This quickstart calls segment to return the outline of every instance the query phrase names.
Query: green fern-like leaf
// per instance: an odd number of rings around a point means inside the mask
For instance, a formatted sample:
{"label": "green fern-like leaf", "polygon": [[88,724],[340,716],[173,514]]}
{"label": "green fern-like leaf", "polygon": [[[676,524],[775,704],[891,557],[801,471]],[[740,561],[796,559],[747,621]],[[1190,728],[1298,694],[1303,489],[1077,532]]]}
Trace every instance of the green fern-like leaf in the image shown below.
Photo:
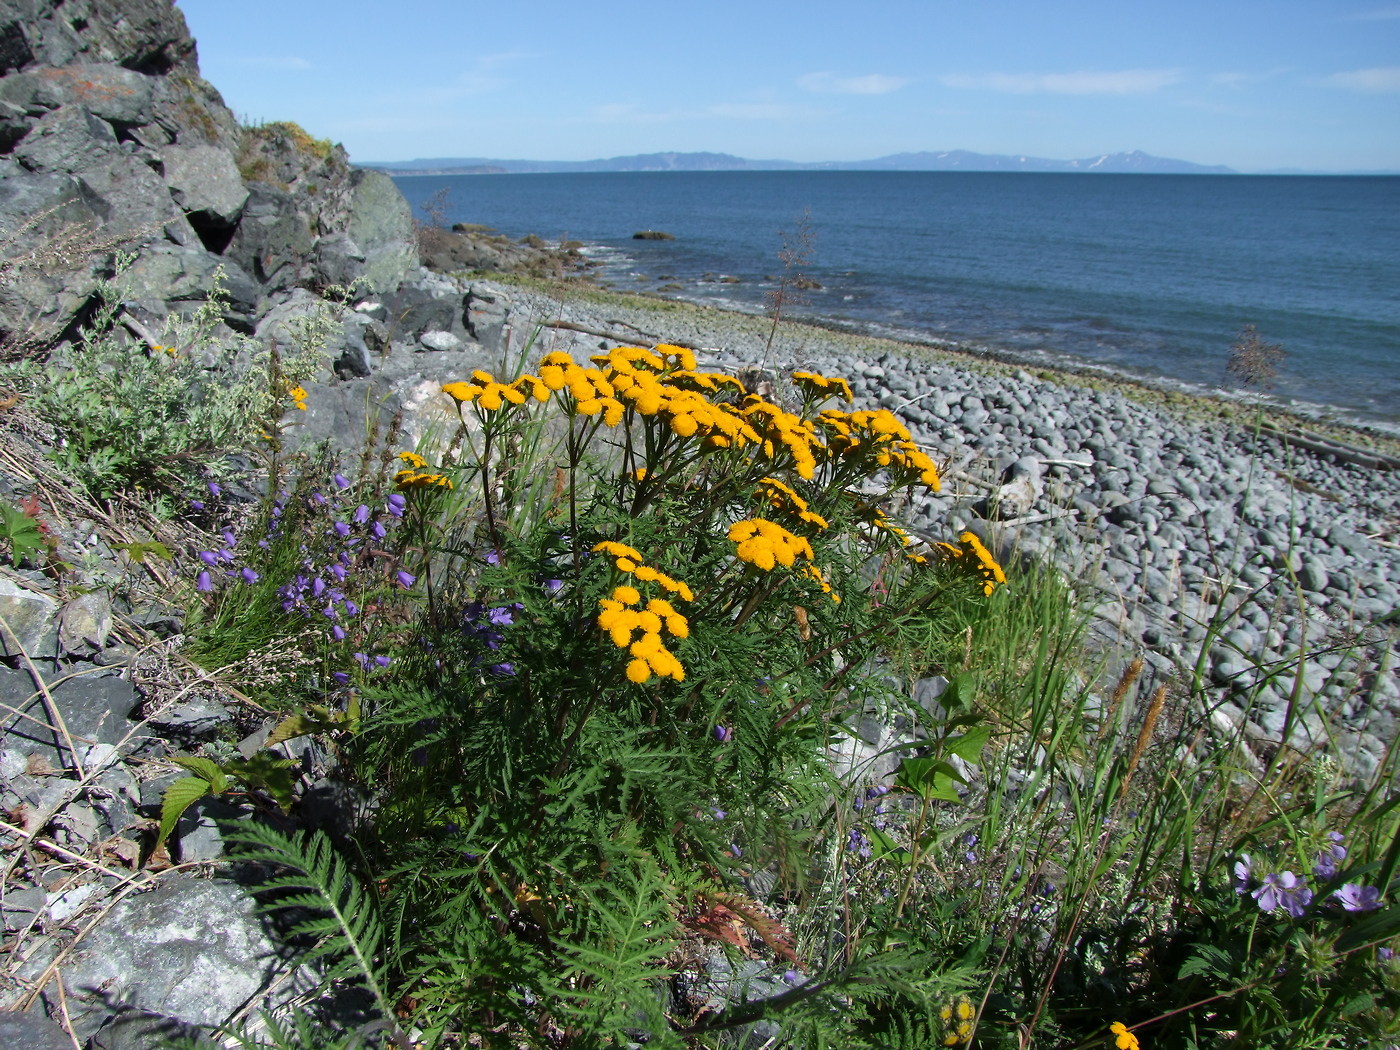
{"label": "green fern-like leaf", "polygon": [[[352,978],[361,981],[374,998],[384,1018],[393,1018],[393,1010],[383,987],[384,971],[378,958],[383,939],[383,926],[375,900],[362,889],[355,877],[323,833],[318,832],[296,839],[259,824],[240,824],[225,831],[231,844],[237,844],[240,859],[277,865],[283,872],[261,884],[255,892],[267,897],[263,906],[268,912],[304,909],[311,914],[293,923],[290,933],[316,938],[306,960],[327,960],[326,982]],[[395,1026],[390,1031],[395,1042],[407,1047],[408,1041]]]}

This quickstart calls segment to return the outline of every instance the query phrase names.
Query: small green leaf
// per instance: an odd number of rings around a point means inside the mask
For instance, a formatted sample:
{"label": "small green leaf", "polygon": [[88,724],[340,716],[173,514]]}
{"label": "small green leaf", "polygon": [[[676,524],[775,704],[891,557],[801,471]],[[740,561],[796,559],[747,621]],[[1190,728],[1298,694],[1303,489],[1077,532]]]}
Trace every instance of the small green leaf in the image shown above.
{"label": "small green leaf", "polygon": [[872,828],[868,830],[867,835],[872,844],[872,858],[877,859],[891,859],[901,864],[908,863],[911,858],[910,852],[897,844],[893,838],[884,831]]}
{"label": "small green leaf", "polygon": [[160,824],[156,846],[157,850],[173,831],[185,810],[197,800],[211,793],[211,784],[202,778],[192,777],[175,781],[167,788],[162,799]]}
{"label": "small green leaf", "polygon": [[44,535],[33,518],[21,511],[6,504],[0,504],[0,539],[9,541],[12,564],[18,566],[29,553],[36,553],[45,548]]}
{"label": "small green leaf", "polygon": [[185,756],[178,756],[171,759],[174,764],[186,769],[207,781],[211,792],[215,794],[221,794],[228,789],[228,780],[222,768],[217,764],[208,758]]}
{"label": "small green leaf", "polygon": [[943,750],[957,756],[970,763],[977,763],[982,750],[991,738],[991,728],[986,725],[979,725],[970,729],[963,735],[946,739],[942,742]]}
{"label": "small green leaf", "polygon": [[939,799],[955,802],[959,801],[959,796],[953,782],[966,782],[956,768],[943,760],[931,758],[912,758],[903,760],[896,778],[896,784],[928,800]]}
{"label": "small green leaf", "polygon": [[976,677],[972,672],[962,671],[954,675],[945,689],[937,698],[937,702],[947,711],[952,712],[970,705],[976,693]]}
{"label": "small green leaf", "polygon": [[140,564],[145,564],[147,558],[153,556],[163,560],[170,561],[174,558],[169,548],[165,544],[155,541],[136,541],[125,543],[113,543],[109,545],[116,549],[125,550],[132,560]]}
{"label": "small green leaf", "polygon": [[297,765],[294,761],[277,755],[264,749],[247,760],[235,759],[226,764],[227,772],[239,777],[248,788],[261,788],[267,791],[284,811],[289,809],[293,801],[294,783],[293,769]]}

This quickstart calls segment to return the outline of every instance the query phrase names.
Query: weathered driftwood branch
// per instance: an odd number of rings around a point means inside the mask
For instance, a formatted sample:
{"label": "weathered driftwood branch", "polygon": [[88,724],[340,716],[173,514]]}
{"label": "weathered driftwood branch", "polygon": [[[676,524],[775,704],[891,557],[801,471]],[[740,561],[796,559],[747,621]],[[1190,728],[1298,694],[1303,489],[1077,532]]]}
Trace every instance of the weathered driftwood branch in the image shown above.
{"label": "weathered driftwood branch", "polygon": [[1288,432],[1265,424],[1260,430],[1296,447],[1321,454],[1329,454],[1344,462],[1373,469],[1388,470],[1400,470],[1400,459],[1383,453],[1365,449],[1310,432]]}

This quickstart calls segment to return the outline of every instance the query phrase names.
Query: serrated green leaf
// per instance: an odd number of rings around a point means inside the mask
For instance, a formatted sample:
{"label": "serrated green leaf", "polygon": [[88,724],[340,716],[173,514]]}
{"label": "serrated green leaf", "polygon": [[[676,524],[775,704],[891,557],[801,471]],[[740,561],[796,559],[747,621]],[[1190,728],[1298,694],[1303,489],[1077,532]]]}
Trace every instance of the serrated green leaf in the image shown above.
{"label": "serrated green leaf", "polygon": [[170,760],[175,764],[190,771],[208,782],[211,792],[215,794],[221,794],[228,789],[227,775],[218,764],[207,758],[190,756],[176,756]]}
{"label": "serrated green leaf", "polygon": [[10,544],[12,563],[18,566],[28,554],[37,552],[45,547],[44,535],[33,518],[7,504],[0,504],[0,539],[7,539]]}
{"label": "serrated green leaf", "polygon": [[294,784],[293,770],[296,763],[289,759],[278,756],[264,749],[247,760],[233,760],[225,765],[228,772],[240,778],[247,787],[265,789],[285,812],[293,802]]}
{"label": "serrated green leaf", "polygon": [[160,847],[174,830],[185,810],[197,800],[212,793],[209,781],[196,777],[189,777],[175,781],[166,790],[162,798],[160,822],[156,848]]}

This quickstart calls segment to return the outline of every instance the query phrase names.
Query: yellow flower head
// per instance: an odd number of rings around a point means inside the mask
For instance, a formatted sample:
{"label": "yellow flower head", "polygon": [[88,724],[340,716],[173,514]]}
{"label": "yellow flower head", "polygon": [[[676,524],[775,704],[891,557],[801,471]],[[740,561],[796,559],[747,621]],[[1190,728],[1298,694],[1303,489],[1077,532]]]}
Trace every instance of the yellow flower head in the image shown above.
{"label": "yellow flower head", "polygon": [[850,387],[845,379],[838,377],[827,377],[818,373],[799,371],[792,374],[792,382],[806,395],[821,401],[834,396],[839,396],[848,403],[853,401],[853,395]]}
{"label": "yellow flower head", "polygon": [[1135,1035],[1129,1031],[1122,1022],[1114,1022],[1110,1027],[1110,1033],[1115,1036],[1115,1044],[1118,1050],[1139,1050],[1139,1043]]}

